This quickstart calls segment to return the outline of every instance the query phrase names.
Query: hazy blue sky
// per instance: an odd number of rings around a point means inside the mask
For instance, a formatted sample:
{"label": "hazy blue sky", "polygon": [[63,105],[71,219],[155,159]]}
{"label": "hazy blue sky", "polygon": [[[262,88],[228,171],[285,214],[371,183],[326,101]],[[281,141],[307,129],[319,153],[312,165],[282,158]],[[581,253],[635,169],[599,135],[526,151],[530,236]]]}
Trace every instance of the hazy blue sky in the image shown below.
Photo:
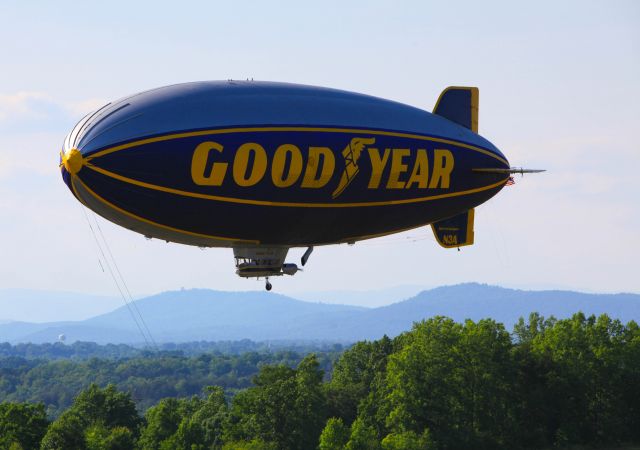
{"label": "hazy blue sky", "polygon": [[[640,149],[635,137],[640,128],[640,1],[433,2],[409,1],[128,2],[0,2],[0,288],[52,289],[114,295],[116,289],[99,265],[97,251],[80,207],[62,182],[57,165],[61,141],[77,120],[97,105],[139,91],[176,82],[227,78],[286,81],[342,88],[388,98],[430,110],[442,89],[449,85],[471,85],[480,87],[480,133],[500,148],[514,165],[548,169],[547,173],[522,179],[476,210],[476,244],[459,252],[440,248],[427,228],[358,244],[317,248],[303,274],[274,280],[275,290],[285,293],[307,290],[380,288],[404,284],[436,285],[475,281],[531,288],[566,287],[592,291],[640,291],[640,174]],[[102,227],[134,295],[186,286],[233,290],[262,289],[262,285],[235,276],[231,250],[195,248],[147,240],[102,220]],[[291,260],[298,259],[303,250],[291,250]]]}

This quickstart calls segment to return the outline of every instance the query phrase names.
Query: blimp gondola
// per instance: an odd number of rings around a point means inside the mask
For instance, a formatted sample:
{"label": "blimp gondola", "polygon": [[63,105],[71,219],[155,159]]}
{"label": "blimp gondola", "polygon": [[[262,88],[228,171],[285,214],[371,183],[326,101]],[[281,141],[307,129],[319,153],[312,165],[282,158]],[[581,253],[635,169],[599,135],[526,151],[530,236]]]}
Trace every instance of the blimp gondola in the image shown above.
{"label": "blimp gondola", "polygon": [[110,221],[148,237],[194,246],[232,248],[239,277],[265,277],[267,290],[272,288],[268,277],[297,273],[299,265],[285,262],[289,248],[307,247],[300,263],[304,266],[315,246],[355,242],[429,225],[442,247],[454,248],[473,244],[474,208],[492,198],[509,182],[511,174],[522,169],[513,169],[502,152],[478,133],[478,89],[474,87],[449,87],[443,91],[432,113],[389,100],[340,90],[284,83],[230,80],[179,84],[150,90],[108,104],[83,118],[65,138],[60,154],[60,168],[65,182],[79,202]]}

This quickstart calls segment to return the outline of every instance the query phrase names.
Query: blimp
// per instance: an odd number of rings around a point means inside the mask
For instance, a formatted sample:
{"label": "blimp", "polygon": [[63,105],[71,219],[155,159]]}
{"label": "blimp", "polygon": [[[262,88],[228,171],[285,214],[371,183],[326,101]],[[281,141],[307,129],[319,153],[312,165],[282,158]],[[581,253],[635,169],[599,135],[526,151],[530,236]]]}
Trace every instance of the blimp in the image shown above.
{"label": "blimp", "polygon": [[270,277],[295,274],[301,267],[285,260],[290,248],[306,248],[299,264],[305,266],[315,246],[356,242],[430,225],[439,244],[446,248],[456,248],[474,243],[474,208],[496,195],[510,180],[513,173],[533,172],[511,167],[503,152],[478,133],[479,90],[474,87],[448,87],[442,92],[432,112],[377,97],[335,89],[286,83],[226,80],[178,84],[145,91],[107,104],[83,118],[64,139],[59,162],[62,178],[78,201],[105,219],[150,238],[200,247],[224,247],[233,249],[237,276],[265,279],[267,291],[271,289]]}

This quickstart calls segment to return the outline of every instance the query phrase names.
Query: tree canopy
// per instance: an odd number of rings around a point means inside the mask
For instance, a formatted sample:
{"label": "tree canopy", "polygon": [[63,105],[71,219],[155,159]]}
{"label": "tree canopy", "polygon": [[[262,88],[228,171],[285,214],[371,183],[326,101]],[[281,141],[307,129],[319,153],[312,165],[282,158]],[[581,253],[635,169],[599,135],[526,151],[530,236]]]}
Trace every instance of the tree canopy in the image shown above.
{"label": "tree canopy", "polygon": [[[572,446],[609,447],[640,444],[640,329],[634,321],[625,325],[604,315],[587,317],[579,313],[570,319],[558,320],[532,314],[527,321],[521,319],[511,333],[494,320],[456,322],[442,316],[415,323],[412,330],[393,338],[357,343],[343,353],[334,364],[323,364],[314,352],[298,358],[263,359],[255,353],[239,356],[240,360],[217,360],[210,355],[193,356],[186,367],[181,359],[147,358],[127,359],[125,366],[109,361],[124,379],[152,377],[161,374],[185,380],[202,370],[212,371],[222,363],[234,366],[234,374],[254,372],[247,386],[233,391],[213,385],[187,396],[168,395],[144,409],[138,397],[146,391],[129,389],[127,383],[100,385],[104,377],[103,360],[93,359],[82,362],[56,361],[68,372],[81,367],[94,375],[96,382],[81,390],[59,416],[47,418],[44,403],[0,402],[0,448],[45,449],[263,449],[293,450],[318,448],[322,450],[499,449],[567,448]],[[21,358],[0,360],[4,370],[0,384],[5,386],[32,364]],[[44,384],[51,371],[30,372],[31,385]]]}

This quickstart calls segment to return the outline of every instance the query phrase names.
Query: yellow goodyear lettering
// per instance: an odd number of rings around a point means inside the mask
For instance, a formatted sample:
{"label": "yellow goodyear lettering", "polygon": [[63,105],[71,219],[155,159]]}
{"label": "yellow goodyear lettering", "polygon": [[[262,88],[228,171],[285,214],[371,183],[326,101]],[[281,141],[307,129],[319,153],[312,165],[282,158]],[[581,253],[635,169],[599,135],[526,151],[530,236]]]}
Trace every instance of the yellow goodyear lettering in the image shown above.
{"label": "yellow goodyear lettering", "polygon": [[372,170],[370,179],[368,185],[368,189],[377,189],[380,185],[381,179],[387,163],[391,150],[388,148],[385,149],[383,155],[381,156],[379,151],[377,148],[369,147],[368,151],[370,158]]}
{"label": "yellow goodyear lettering", "polygon": [[410,149],[393,149],[392,155],[391,172],[388,179],[387,185],[387,189],[401,189],[405,187],[405,182],[401,181],[400,178],[401,175],[407,172],[408,166],[403,163],[403,159],[410,155]]}
{"label": "yellow goodyear lettering", "polygon": [[228,163],[218,162],[214,162],[208,174],[207,173],[209,157],[211,150],[215,150],[219,153],[223,153],[223,146],[215,142],[208,141],[202,143],[197,146],[192,157],[191,170],[191,174],[194,184],[206,186],[221,186],[224,180],[228,165]]}
{"label": "yellow goodyear lettering", "polygon": [[[233,166],[233,177],[236,184],[243,187],[252,186],[258,183],[265,175],[267,168],[267,156],[263,147],[256,143],[245,143],[239,147],[235,155]],[[251,155],[253,158],[253,163],[250,170],[248,166]]]}
{"label": "yellow goodyear lettering", "polygon": [[[302,173],[303,158],[301,152],[297,146],[290,144],[283,144],[278,147],[274,155],[272,165],[272,170],[271,172],[273,184],[278,187],[283,188],[290,187],[298,180]],[[287,173],[285,174],[287,158],[289,161],[289,165]]]}
{"label": "yellow goodyear lettering", "polygon": [[434,164],[432,176],[428,187],[431,189],[440,187],[441,188],[449,188],[450,184],[450,176],[454,166],[454,157],[450,150],[443,149],[436,149],[434,152]]}
{"label": "yellow goodyear lettering", "polygon": [[416,160],[410,177],[406,184],[405,188],[407,189],[411,188],[413,184],[417,184],[417,187],[421,189],[427,188],[427,186],[429,175],[429,163],[427,151],[426,149],[418,149],[416,155]]}
{"label": "yellow goodyear lettering", "polygon": [[303,188],[320,188],[325,186],[331,178],[335,169],[335,157],[331,149],[327,147],[309,147],[308,159],[304,176],[301,186]]}
{"label": "yellow goodyear lettering", "polygon": [[[455,162],[453,153],[447,149],[436,149],[432,152],[424,148],[413,149],[407,148],[386,148],[382,151],[376,147],[367,147],[375,142],[373,138],[353,138],[343,152],[345,160],[345,168],[339,183],[332,196],[335,198],[341,194],[359,173],[357,161],[365,147],[369,157],[371,172],[367,187],[371,189],[378,189],[382,186],[387,189],[449,189]],[[269,169],[272,185],[281,188],[288,188],[295,185],[305,189],[317,189],[325,187],[334,176],[336,168],[336,156],[330,147],[309,146],[305,157],[299,146],[287,143],[279,145],[273,154],[271,162],[265,148],[256,142],[248,142],[239,146],[234,155],[231,169],[233,180],[237,186],[244,187],[254,186],[263,180]],[[217,142],[205,141],[196,146],[191,161],[191,174],[194,184],[202,186],[221,186],[224,182],[231,163],[217,160],[224,152],[223,146]],[[445,239],[456,240],[456,235],[447,235]],[[457,240],[444,243],[457,244]]]}

